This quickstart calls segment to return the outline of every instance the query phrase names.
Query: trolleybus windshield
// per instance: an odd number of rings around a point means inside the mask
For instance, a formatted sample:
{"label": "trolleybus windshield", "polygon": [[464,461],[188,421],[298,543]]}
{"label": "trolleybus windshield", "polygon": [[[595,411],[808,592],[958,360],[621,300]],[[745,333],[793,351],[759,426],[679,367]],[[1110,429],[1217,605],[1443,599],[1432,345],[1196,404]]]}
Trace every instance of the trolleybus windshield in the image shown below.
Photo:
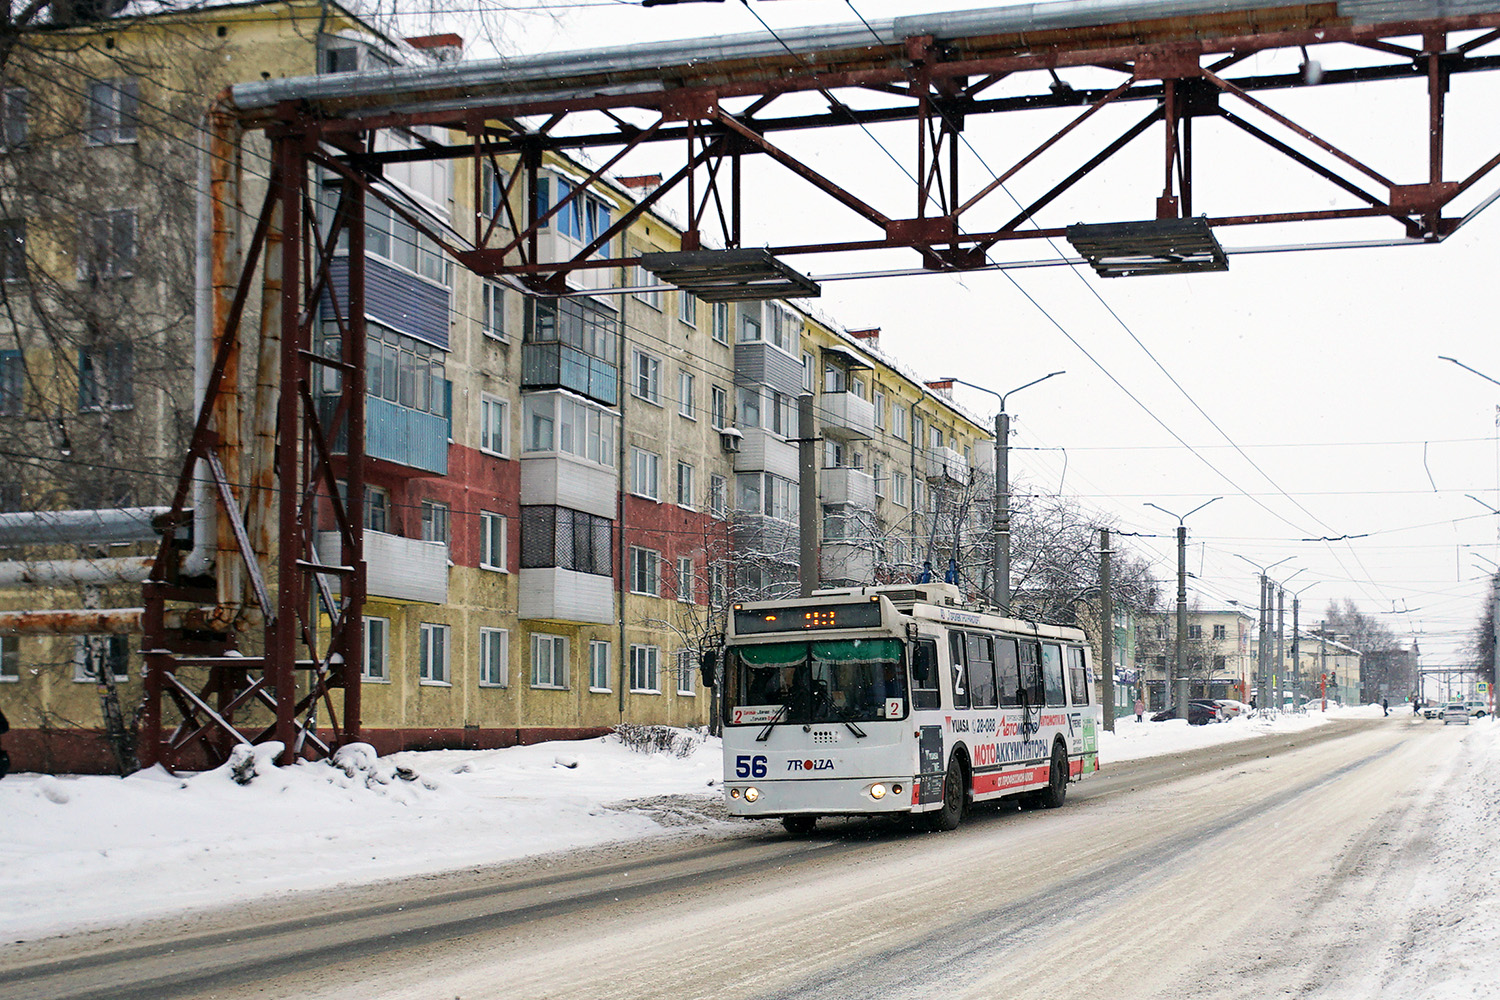
{"label": "trolleybus windshield", "polygon": [[733,646],[726,657],[725,718],[730,725],[748,725],[865,722],[904,718],[909,708],[905,643],[888,637],[832,640],[785,642]]}

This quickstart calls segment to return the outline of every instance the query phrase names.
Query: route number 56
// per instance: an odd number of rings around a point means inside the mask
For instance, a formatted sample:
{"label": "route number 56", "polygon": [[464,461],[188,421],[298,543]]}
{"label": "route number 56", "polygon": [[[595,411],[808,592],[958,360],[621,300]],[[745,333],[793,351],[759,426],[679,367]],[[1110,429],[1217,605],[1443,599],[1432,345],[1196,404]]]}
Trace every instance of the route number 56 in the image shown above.
{"label": "route number 56", "polygon": [[735,773],[737,778],[764,778],[767,774],[767,758],[763,755],[737,755],[735,762]]}

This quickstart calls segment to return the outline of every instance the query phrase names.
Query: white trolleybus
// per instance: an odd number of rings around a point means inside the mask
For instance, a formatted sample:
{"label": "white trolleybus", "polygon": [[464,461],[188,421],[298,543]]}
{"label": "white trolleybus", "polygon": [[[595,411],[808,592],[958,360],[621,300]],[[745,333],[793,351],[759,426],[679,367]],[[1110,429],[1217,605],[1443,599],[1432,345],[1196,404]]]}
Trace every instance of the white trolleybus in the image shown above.
{"label": "white trolleybus", "polygon": [[1098,770],[1097,735],[1102,719],[1092,696],[1091,652],[1082,631],[1012,619],[961,606],[958,588],[945,584],[823,590],[808,598],[738,604],[730,612],[722,658],[724,778],[728,812],[737,817],[780,818],[790,833],[809,833],[820,816],[916,814],[934,829],[953,830],[972,803],[1011,798],[1025,808],[1062,806],[1068,783]]}

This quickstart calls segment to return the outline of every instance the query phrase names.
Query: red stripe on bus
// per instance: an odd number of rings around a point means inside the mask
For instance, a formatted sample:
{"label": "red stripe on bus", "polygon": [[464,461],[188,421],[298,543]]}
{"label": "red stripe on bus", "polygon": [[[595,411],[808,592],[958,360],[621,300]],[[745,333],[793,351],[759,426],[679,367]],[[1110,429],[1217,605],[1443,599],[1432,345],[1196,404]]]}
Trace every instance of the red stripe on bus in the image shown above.
{"label": "red stripe on bus", "polygon": [[973,782],[975,794],[986,794],[1005,791],[1029,784],[1048,782],[1050,775],[1050,768],[1047,764],[1041,766],[1003,772],[976,775]]}

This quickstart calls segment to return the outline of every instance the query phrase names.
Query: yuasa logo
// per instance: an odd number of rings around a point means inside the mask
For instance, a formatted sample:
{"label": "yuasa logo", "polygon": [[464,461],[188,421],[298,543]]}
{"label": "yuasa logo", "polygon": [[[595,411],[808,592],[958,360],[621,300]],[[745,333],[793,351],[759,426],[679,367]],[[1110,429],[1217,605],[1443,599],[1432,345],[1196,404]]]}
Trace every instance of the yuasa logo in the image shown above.
{"label": "yuasa logo", "polygon": [[802,760],[790,760],[787,764],[787,771],[818,771],[834,769],[834,762],[830,759],[806,759]]}

